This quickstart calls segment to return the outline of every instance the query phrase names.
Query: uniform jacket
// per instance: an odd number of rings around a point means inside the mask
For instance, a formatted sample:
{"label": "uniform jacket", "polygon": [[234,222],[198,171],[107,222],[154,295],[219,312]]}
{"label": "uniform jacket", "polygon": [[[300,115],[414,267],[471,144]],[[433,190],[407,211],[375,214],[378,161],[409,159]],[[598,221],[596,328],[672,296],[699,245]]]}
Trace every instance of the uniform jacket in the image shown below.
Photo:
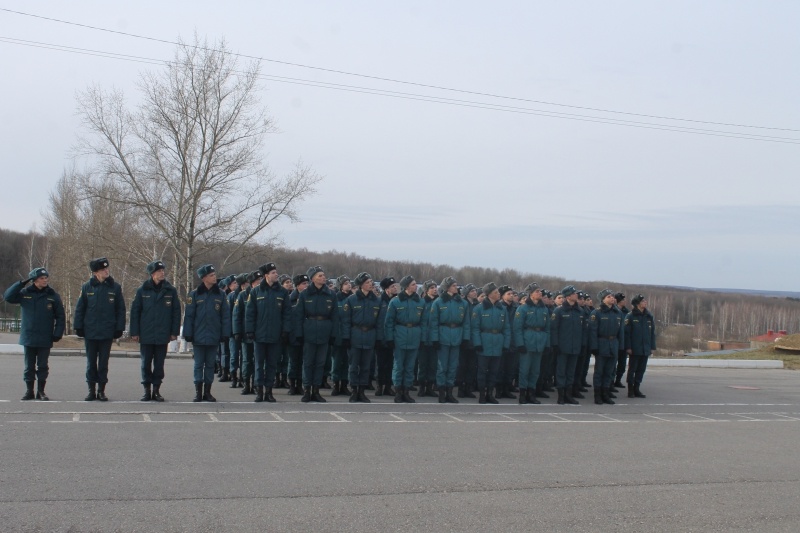
{"label": "uniform jacket", "polygon": [[255,288],[251,289],[245,308],[245,333],[254,333],[256,342],[260,343],[273,344],[280,342],[282,333],[290,334],[291,328],[291,304],[289,298],[289,292],[277,281],[271,286],[263,279]]}
{"label": "uniform jacket", "polygon": [[112,340],[116,331],[125,331],[126,319],[126,308],[120,285],[110,277],[102,282],[93,277],[83,285],[78,299],[74,316],[73,327],[84,331],[84,337],[89,340]]}
{"label": "uniform jacket", "polygon": [[63,336],[65,327],[65,312],[60,296],[49,286],[42,290],[37,289],[33,284],[23,288],[21,282],[16,282],[4,292],[4,299],[9,303],[20,305],[22,319],[20,332],[19,345],[43,348],[51,348],[53,344],[53,338],[59,338]]}
{"label": "uniform jacket", "polygon": [[625,317],[625,350],[631,349],[634,356],[648,356],[656,349],[655,334],[655,325],[653,316],[647,309],[643,312],[635,308]]}
{"label": "uniform jacket", "polygon": [[550,338],[551,346],[558,347],[560,353],[570,355],[580,355],[584,336],[584,315],[582,310],[578,304],[570,306],[565,300],[562,305],[555,308],[551,316],[551,334]]}
{"label": "uniform jacket", "polygon": [[542,353],[550,343],[550,310],[540,301],[537,305],[529,298],[524,304],[517,307],[514,318],[512,330],[516,346],[524,345],[529,353]]}
{"label": "uniform jacket", "polygon": [[339,325],[339,315],[334,293],[325,285],[318,289],[312,282],[308,287],[299,294],[297,304],[293,310],[293,335],[297,338],[303,338],[305,343],[320,344],[328,344],[331,338],[335,338]]}
{"label": "uniform jacket", "polygon": [[618,312],[615,307],[608,307],[604,304],[601,304],[600,308],[593,310],[590,315],[589,322],[589,327],[590,331],[589,338],[591,350],[598,350],[598,355],[608,357],[617,357],[620,347],[624,345],[624,330],[623,317]]}
{"label": "uniform jacket", "polygon": [[511,341],[510,346],[512,349],[517,345],[515,341],[514,328],[514,319],[516,312],[517,305],[513,304],[506,304],[501,298],[500,303],[506,311],[511,329]]}
{"label": "uniform jacket", "polygon": [[590,316],[594,309],[586,305],[580,307],[583,312],[583,326],[582,349],[584,352],[588,352],[590,348],[590,323],[589,325]]}
{"label": "uniform jacket", "polygon": [[422,332],[422,341],[426,346],[430,346],[432,344],[431,337],[431,311],[432,305],[436,298],[431,298],[426,295],[422,297],[424,308],[422,322],[426,325]]}
{"label": "uniform jacket", "polygon": [[487,299],[473,308],[472,315],[470,322],[472,342],[476,349],[482,347],[480,355],[489,356],[501,356],[504,349],[509,349],[511,344],[511,321],[504,305],[499,301],[494,305]]}
{"label": "uniform jacket", "polygon": [[385,337],[387,341],[394,341],[397,348],[407,350],[418,349],[422,339],[427,333],[427,324],[424,318],[425,303],[419,295],[414,293],[409,296],[404,290],[389,303],[385,323]]}
{"label": "uniform jacket", "polygon": [[146,344],[163,345],[169,343],[171,336],[178,336],[180,332],[181,316],[181,306],[175,287],[165,280],[157,287],[151,279],[147,279],[137,291],[131,306],[130,327],[129,332],[131,336],[138,336],[140,344]]}
{"label": "uniform jacket", "polygon": [[470,337],[470,319],[469,306],[465,300],[458,294],[451,296],[445,293],[441,295],[433,302],[430,312],[430,330],[432,343],[438,341],[442,346],[458,346]]}
{"label": "uniform jacket", "polygon": [[202,282],[187,298],[183,330],[184,337],[193,337],[193,344],[204,346],[218,345],[223,339],[231,336],[231,318],[226,295],[217,285],[213,285],[209,290]]}
{"label": "uniform jacket", "polygon": [[373,349],[378,341],[382,341],[384,337],[383,325],[385,321],[386,308],[378,297],[371,291],[365,295],[363,291],[359,289],[346,299],[342,307],[341,322],[341,331],[342,339],[350,339],[352,348],[365,349]]}
{"label": "uniform jacket", "polygon": [[[245,335],[245,314],[247,301],[252,290],[252,286],[247,288],[239,292],[239,293],[234,304],[232,319],[232,335]],[[252,344],[252,341],[248,341],[247,338],[242,338],[242,342]]]}
{"label": "uniform jacket", "polygon": [[354,293],[345,293],[339,290],[336,294],[337,306],[339,313],[339,327],[336,334],[335,345],[337,346],[341,346],[342,334],[342,328],[343,308],[344,304],[348,297]]}

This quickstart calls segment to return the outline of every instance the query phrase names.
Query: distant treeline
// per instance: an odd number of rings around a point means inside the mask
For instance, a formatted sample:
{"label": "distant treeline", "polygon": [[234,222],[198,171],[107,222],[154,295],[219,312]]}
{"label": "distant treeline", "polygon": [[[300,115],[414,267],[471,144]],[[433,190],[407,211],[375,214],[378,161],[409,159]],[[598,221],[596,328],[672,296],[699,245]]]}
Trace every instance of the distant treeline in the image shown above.
{"label": "distant treeline", "polygon": [[[252,246],[244,253],[236,254],[237,260],[225,262],[225,258],[232,256],[230,245],[204,246],[205,252],[197,258],[196,264],[213,263],[222,274],[250,272],[265,262],[275,262],[281,273],[296,274],[305,272],[310,266],[321,265],[331,279],[343,274],[353,277],[364,270],[378,279],[388,276],[401,277],[410,273],[419,281],[432,279],[440,283],[445,276],[454,276],[460,284],[472,283],[479,286],[491,281],[521,289],[533,281],[550,291],[557,291],[569,283],[594,295],[606,287],[625,293],[629,298],[638,293],[645,294],[661,328],[677,324],[692,325],[694,338],[710,340],[744,340],[770,330],[787,330],[790,334],[800,332],[800,301],[795,298],[779,298],[658,286],[637,285],[606,281],[571,280],[512,269],[501,270],[472,266],[457,268],[447,265],[408,261],[386,261],[338,251],[316,252],[305,249],[275,248]],[[131,301],[136,289],[146,277],[144,269],[147,260],[111,245],[104,249],[99,248],[97,242],[87,242],[82,253],[75,250],[76,242],[71,243],[70,256],[75,258],[66,265],[57,240],[33,231],[26,233],[0,229],[0,283],[4,289],[36,266],[47,266],[52,272],[51,285],[63,295],[69,314],[81,284],[89,278],[88,262],[92,257],[104,255],[110,259],[112,276],[122,284],[127,303]],[[16,306],[1,305],[0,313],[16,315]],[[169,264],[171,258],[162,258]]]}

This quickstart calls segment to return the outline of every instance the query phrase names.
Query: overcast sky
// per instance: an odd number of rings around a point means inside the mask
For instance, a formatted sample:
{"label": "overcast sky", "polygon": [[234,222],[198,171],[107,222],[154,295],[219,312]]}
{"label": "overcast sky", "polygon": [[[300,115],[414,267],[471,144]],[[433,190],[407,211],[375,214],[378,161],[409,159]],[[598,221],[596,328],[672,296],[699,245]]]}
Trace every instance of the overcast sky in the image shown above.
{"label": "overcast sky", "polygon": [[[390,82],[264,61],[263,74],[405,93],[403,99],[265,80],[261,97],[281,131],[268,137],[264,155],[274,172],[286,173],[300,157],[325,177],[318,194],[303,203],[303,223],[278,227],[287,246],[350,251],[371,257],[505,268],[582,280],[800,291],[800,222],[800,1],[669,1],[655,2],[425,1],[81,2],[0,1],[0,8],[169,41],[192,38],[194,31],[213,40],[224,37],[233,51],[272,60],[518,99],[506,99]],[[165,60],[173,58],[173,45],[0,11],[0,62],[2,66],[0,152],[4,196],[0,226],[25,232],[38,223],[50,190],[70,162],[70,149],[78,132],[74,94],[93,83],[122,89],[135,101],[138,73],[157,66],[21,45],[16,39]],[[420,96],[464,100],[484,106],[515,106],[516,112],[419,101]],[[602,122],[637,121],[639,128]],[[695,128],[701,134],[658,129]],[[539,114],[572,113],[571,119]]]}

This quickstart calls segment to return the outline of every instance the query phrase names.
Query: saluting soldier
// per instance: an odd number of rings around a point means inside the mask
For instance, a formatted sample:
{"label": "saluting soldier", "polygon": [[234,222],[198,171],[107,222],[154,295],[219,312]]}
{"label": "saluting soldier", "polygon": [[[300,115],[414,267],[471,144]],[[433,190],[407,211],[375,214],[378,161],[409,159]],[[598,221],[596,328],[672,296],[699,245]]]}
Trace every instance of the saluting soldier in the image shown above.
{"label": "saluting soldier", "polygon": [[500,293],[496,285],[490,282],[483,287],[483,293],[487,296],[481,304],[473,308],[470,323],[471,337],[474,348],[478,355],[478,371],[479,403],[483,404],[487,403],[498,404],[498,400],[493,396],[492,391],[497,382],[502,351],[509,349],[511,344],[511,326],[507,312],[500,302]]}
{"label": "saluting soldier", "polygon": [[649,357],[656,348],[655,318],[647,308],[648,302],[644,295],[638,294],[630,300],[634,308],[625,318],[625,351],[629,357],[627,378],[629,398],[645,398],[646,396],[640,391],[640,387]]}
{"label": "saluting soldier", "polygon": [[84,338],[87,361],[86,377],[89,393],[84,400],[89,401],[95,400],[108,401],[105,390],[108,379],[108,366],[112,342],[122,336],[126,322],[126,309],[120,285],[110,276],[108,259],[103,257],[92,260],[89,264],[93,276],[82,287],[74,315],[74,325],[77,335]]}
{"label": "saluting soldier", "polygon": [[333,385],[331,396],[345,395],[349,396],[352,393],[348,387],[349,378],[348,377],[349,369],[348,350],[342,346],[342,337],[341,332],[343,307],[347,299],[352,293],[352,283],[349,277],[345,275],[342,275],[337,278],[337,288],[336,295],[337,305],[340,315],[339,327],[333,349],[331,375]]}
{"label": "saluting soldier", "polygon": [[409,393],[414,380],[414,369],[423,332],[423,315],[425,304],[417,293],[417,284],[412,276],[405,276],[399,282],[401,290],[398,296],[390,301],[385,321],[385,333],[387,345],[394,350],[394,358],[393,381],[396,388],[395,403],[416,403]]}
{"label": "saluting soldier", "polygon": [[419,362],[418,369],[418,378],[420,382],[418,397],[438,397],[438,393],[434,392],[438,362],[438,354],[434,347],[431,338],[430,320],[432,304],[436,300],[438,288],[436,282],[432,280],[428,280],[423,283],[423,293],[422,298],[424,306],[422,322],[426,325],[422,332],[421,344],[418,357]]}
{"label": "saluting soldier", "polygon": [[361,272],[354,278],[355,292],[346,299],[341,309],[340,324],[341,328],[342,346],[349,351],[349,374],[350,382],[353,386],[349,402],[371,402],[365,395],[366,386],[369,381],[370,365],[375,353],[375,348],[378,343],[382,343],[384,338],[383,325],[385,318],[385,309],[373,291],[374,282],[369,274],[365,272]]}
{"label": "saluting soldier", "polygon": [[338,326],[339,313],[333,292],[328,288],[326,276],[321,266],[315,266],[308,269],[306,274],[311,283],[298,295],[298,302],[293,311],[294,325],[294,335],[303,347],[303,368],[302,373],[303,395],[301,401],[327,402],[318,392],[322,382],[328,347],[334,342]]}
{"label": "saluting soldier", "polygon": [[231,334],[231,317],[226,296],[217,283],[215,268],[209,263],[197,269],[197,275],[201,282],[187,297],[183,329],[184,338],[193,345],[194,366],[195,402],[205,401],[216,402],[210,390],[214,380],[214,364],[217,351],[222,343],[226,344]]}
{"label": "saluting soldier", "polygon": [[581,352],[584,335],[584,320],[583,313],[578,303],[578,291],[574,286],[570,285],[561,290],[561,294],[564,298],[563,303],[554,310],[551,316],[551,344],[556,362],[556,386],[558,393],[558,404],[562,405],[566,403],[575,405],[580,403],[572,397],[572,390],[577,360]]}
{"label": "saluting soldier", "polygon": [[438,355],[437,384],[439,399],[439,403],[460,403],[452,394],[458,365],[461,346],[469,344],[470,326],[469,306],[466,301],[461,298],[455,278],[449,276],[444,278],[439,290],[440,294],[431,307],[430,325],[431,331],[431,339]]}
{"label": "saluting soldier", "polygon": [[131,307],[130,328],[131,339],[140,343],[141,375],[144,393],[140,400],[145,401],[154,400],[162,403],[164,399],[160,392],[160,387],[164,378],[164,366],[169,342],[177,339],[180,332],[181,318],[181,307],[176,288],[165,279],[165,265],[161,260],[150,262],[146,267],[149,277],[137,291]]}
{"label": "saluting soldier", "polygon": [[248,339],[245,335],[245,315],[246,305],[254,284],[259,283],[263,276],[259,269],[248,274],[243,290],[239,293],[234,307],[232,329],[234,337],[238,336],[242,347],[242,356],[240,377],[243,383],[241,394],[246,395],[255,394],[254,373],[255,367],[254,340]]}
{"label": "saluting soldier", "polygon": [[595,358],[595,365],[593,381],[594,393],[594,404],[615,404],[610,395],[610,387],[614,380],[615,370],[619,346],[624,344],[624,330],[623,319],[616,309],[614,294],[610,289],[605,289],[598,294],[598,300],[602,302],[600,308],[592,311],[589,319],[590,331],[590,352]]}
{"label": "saluting soldier", "polygon": [[543,353],[550,343],[550,314],[549,310],[542,301],[542,292],[537,283],[532,283],[525,287],[526,298],[524,303],[517,307],[512,328],[519,357],[519,404],[539,404],[540,402],[536,397],[536,386],[538,381]]}
{"label": "saluting soldier", "polygon": [[[25,401],[33,399],[49,400],[45,392],[45,387],[49,372],[49,355],[54,342],[58,342],[63,337],[65,326],[65,311],[60,297],[49,285],[49,272],[43,267],[37,267],[30,272],[27,279],[21,280],[11,285],[4,293],[4,300],[12,304],[19,304],[21,308],[21,320],[19,344],[24,347],[24,369],[23,378],[26,384],[26,392],[21,399]],[[34,397],[34,381],[38,381],[37,391]],[[31,286],[25,286],[32,282]]]}
{"label": "saluting soldier", "polygon": [[258,268],[265,275],[260,283],[251,290],[245,312],[245,336],[255,342],[255,354],[256,368],[255,373],[256,395],[255,402],[276,402],[272,392],[277,365],[282,345],[288,345],[289,336],[291,331],[291,305],[288,292],[278,281],[278,272],[275,263],[267,263]]}

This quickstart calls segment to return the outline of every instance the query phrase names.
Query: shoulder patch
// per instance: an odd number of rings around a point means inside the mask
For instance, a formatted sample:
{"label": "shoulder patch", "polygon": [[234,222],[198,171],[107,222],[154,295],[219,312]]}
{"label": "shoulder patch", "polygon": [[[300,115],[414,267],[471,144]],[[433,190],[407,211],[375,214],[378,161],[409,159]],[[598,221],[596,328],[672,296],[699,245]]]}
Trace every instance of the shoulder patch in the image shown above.
{"label": "shoulder patch", "polygon": [[190,295],[187,299],[187,305],[191,305],[192,303],[192,298]]}
{"label": "shoulder patch", "polygon": [[343,310],[344,312],[348,312],[349,310],[349,304],[347,303],[346,302],[343,306]]}
{"label": "shoulder patch", "polygon": [[553,319],[556,319],[556,313],[552,313],[551,318],[551,319],[555,320]]}
{"label": "shoulder patch", "polygon": [[592,314],[590,317],[591,321],[595,321],[596,319],[596,315]]}

